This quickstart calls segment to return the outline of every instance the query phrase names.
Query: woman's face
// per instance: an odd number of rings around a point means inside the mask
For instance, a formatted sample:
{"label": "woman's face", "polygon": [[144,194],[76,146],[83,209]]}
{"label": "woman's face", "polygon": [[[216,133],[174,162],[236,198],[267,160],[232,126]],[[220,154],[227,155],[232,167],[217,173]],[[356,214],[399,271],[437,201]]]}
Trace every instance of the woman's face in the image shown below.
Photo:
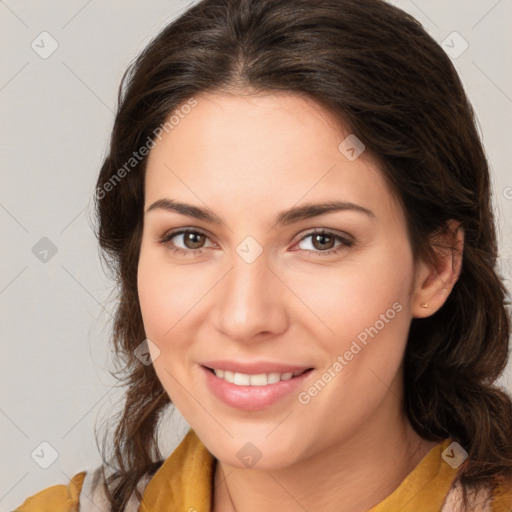
{"label": "woman's face", "polygon": [[[236,467],[250,466],[256,459],[259,468],[281,468],[369,432],[377,433],[397,421],[401,392],[401,366],[410,322],[417,306],[412,255],[403,214],[376,166],[352,137],[340,145],[351,133],[341,133],[328,113],[313,102],[292,94],[249,96],[201,94],[192,108],[184,109],[150,152],[146,173],[144,226],[138,272],[138,285],[144,325],[157,375],[172,401],[215,457]],[[313,206],[337,203],[333,209]]]}

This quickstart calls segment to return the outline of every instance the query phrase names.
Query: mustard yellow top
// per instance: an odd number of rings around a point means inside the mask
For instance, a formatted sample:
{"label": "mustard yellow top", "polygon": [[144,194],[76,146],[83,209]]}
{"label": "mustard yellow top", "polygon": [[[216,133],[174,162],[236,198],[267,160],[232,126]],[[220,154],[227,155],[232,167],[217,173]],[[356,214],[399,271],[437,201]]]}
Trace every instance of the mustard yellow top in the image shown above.
{"label": "mustard yellow top", "polygon": [[[191,429],[179,445],[164,462],[147,484],[138,512],[171,512],[176,511],[211,512],[213,477],[216,460]],[[451,443],[452,439],[446,439],[432,448],[394,491],[367,512],[453,512],[452,504],[457,500],[454,483],[458,469],[453,468],[440,456]],[[13,512],[77,512],[82,484],[86,474],[86,470],[73,476],[68,485],[56,485],[43,490],[27,499]],[[512,512],[512,488],[500,488],[491,501],[481,506],[476,504],[468,512]]]}

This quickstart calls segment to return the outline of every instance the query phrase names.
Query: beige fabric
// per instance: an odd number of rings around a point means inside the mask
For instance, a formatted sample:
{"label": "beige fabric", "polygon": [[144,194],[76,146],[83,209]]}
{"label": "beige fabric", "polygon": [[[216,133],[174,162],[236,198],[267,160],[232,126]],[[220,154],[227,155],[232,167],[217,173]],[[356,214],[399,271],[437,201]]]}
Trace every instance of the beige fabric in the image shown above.
{"label": "beige fabric", "polygon": [[470,509],[461,509],[462,497],[462,485],[457,481],[450,489],[443,506],[441,512],[492,512],[489,493],[481,492],[475,496],[470,494]]}
{"label": "beige fabric", "polygon": [[[110,512],[110,507],[103,485],[104,481],[100,466],[93,470],[87,471],[85,476],[80,494],[80,499],[79,512]],[[125,512],[137,512],[139,507],[140,503],[136,496],[135,492],[133,492],[125,509]],[[151,475],[145,474],[137,484],[137,488],[142,496],[146,486],[151,479]]]}

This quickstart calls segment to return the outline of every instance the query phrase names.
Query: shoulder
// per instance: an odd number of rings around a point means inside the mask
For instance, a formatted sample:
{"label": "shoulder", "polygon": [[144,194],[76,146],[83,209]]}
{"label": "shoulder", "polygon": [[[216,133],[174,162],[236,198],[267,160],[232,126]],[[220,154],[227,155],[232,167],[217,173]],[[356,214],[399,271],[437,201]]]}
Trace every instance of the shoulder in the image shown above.
{"label": "shoulder", "polygon": [[[96,512],[100,510],[105,512],[111,509],[105,490],[105,478],[101,466],[94,469],[80,472],[74,476],[67,485],[62,484],[49,487],[28,498],[12,512]],[[140,503],[133,491],[125,509],[126,512],[136,512]],[[151,479],[152,474],[148,472],[138,481],[137,488],[142,495],[146,486]]]}
{"label": "shoulder", "polygon": [[29,497],[18,507],[13,512],[74,512],[78,511],[79,498],[83,483],[86,475],[86,471],[82,471],[72,477],[68,485],[62,484],[49,487]]}

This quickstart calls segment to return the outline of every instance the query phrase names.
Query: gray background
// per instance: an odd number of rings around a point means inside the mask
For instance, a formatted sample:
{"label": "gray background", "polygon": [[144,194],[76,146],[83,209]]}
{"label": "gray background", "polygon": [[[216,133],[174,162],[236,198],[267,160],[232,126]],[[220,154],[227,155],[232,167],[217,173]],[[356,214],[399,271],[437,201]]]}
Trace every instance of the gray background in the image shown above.
{"label": "gray background", "polygon": [[[11,510],[27,497],[50,485],[66,484],[75,473],[96,467],[101,461],[94,439],[94,425],[111,416],[121,395],[107,369],[113,368],[109,340],[113,283],[104,275],[92,229],[93,215],[91,198],[98,169],[107,147],[119,81],[127,65],[160,29],[186,8],[189,2],[155,0],[144,2],[106,0],[37,2],[8,0],[0,3],[0,32],[4,39],[0,67],[1,137],[1,159],[0,224],[2,230],[0,288],[2,338],[0,424],[2,433],[0,487],[0,512]],[[415,16],[452,56],[476,112],[493,173],[496,213],[500,231],[500,264],[511,289],[512,263],[512,176],[509,168],[512,100],[512,78],[510,65],[512,0],[403,0],[392,2]],[[170,414],[161,448],[166,457],[188,429],[178,412]],[[512,364],[499,383],[511,390]],[[52,448],[59,456],[46,470],[41,467],[52,462]],[[47,56],[56,42],[59,48]]]}

